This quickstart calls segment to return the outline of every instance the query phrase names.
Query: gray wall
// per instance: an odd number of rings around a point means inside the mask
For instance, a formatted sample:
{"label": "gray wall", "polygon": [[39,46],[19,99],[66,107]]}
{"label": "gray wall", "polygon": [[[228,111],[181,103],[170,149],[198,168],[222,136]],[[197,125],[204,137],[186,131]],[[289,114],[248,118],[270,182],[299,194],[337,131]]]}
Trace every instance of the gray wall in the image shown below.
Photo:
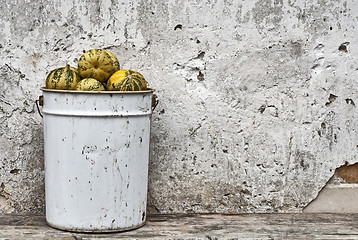
{"label": "gray wall", "polygon": [[336,168],[347,162],[355,163],[358,146],[356,111],[358,82],[357,39],[358,3],[353,1],[317,0],[310,1],[298,0],[221,0],[196,1],[192,0],[152,1],[117,0],[95,1],[66,0],[48,1],[2,1],[0,9],[0,212],[44,212],[44,181],[42,121],[34,104],[50,70],[69,64],[75,67],[83,51],[95,48],[105,48],[116,54],[123,68],[140,71],[155,90],[160,102],[152,117],[152,130],[148,201],[150,212],[298,212],[318,195],[320,190],[332,176]]}

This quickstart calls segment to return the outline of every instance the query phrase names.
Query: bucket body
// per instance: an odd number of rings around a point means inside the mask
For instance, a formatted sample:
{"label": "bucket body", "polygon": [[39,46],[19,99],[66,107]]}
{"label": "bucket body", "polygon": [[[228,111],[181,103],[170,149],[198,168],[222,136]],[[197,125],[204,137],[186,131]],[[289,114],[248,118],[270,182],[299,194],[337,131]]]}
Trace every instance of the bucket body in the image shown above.
{"label": "bucket body", "polygon": [[153,90],[134,92],[85,92],[49,90],[43,89],[44,143],[45,165],[46,219],[49,226],[63,230],[79,232],[109,232],[129,230],[143,226],[146,220],[147,185],[149,153],[150,125],[152,110],[152,100]]}

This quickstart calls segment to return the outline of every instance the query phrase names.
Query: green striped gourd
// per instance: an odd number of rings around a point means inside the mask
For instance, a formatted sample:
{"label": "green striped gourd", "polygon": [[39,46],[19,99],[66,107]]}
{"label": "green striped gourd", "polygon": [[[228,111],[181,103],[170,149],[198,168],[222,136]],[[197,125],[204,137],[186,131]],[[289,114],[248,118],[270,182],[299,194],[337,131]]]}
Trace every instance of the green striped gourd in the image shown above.
{"label": "green striped gourd", "polygon": [[[99,49],[93,49],[84,53],[81,57],[78,63],[78,70],[81,78],[93,78],[103,83],[107,81],[107,80],[117,69],[117,63],[115,63],[108,51],[103,50]],[[118,65],[119,67],[119,62]]]}
{"label": "green striped gourd", "polygon": [[116,56],[112,53],[106,50],[105,50],[110,56],[113,62],[113,65],[115,69],[114,72],[118,71],[119,69],[120,71],[120,65],[118,60]]}
{"label": "green striped gourd", "polygon": [[46,79],[46,88],[50,89],[69,90],[73,90],[76,86],[77,84],[80,80],[80,76],[76,68],[71,67],[67,63],[67,65],[68,66],[55,69],[49,73],[49,74]]}
{"label": "green striped gourd", "polygon": [[77,85],[75,89],[75,90],[82,91],[105,91],[105,89],[102,83],[97,80],[93,78],[84,78],[86,79],[82,79]]}
{"label": "green striped gourd", "polygon": [[107,90],[114,91],[139,91],[147,89],[147,85],[146,81],[143,76],[139,73],[135,71],[129,70],[120,70],[116,72],[108,79],[107,86]]}

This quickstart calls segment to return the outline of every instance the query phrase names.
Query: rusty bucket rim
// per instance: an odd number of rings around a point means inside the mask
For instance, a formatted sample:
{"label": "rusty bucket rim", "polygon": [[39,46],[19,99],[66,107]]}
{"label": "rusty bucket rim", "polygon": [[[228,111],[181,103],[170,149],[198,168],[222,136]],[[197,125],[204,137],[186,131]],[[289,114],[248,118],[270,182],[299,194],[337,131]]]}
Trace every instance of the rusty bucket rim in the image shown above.
{"label": "rusty bucket rim", "polygon": [[70,93],[77,94],[81,93],[88,94],[136,94],[151,93],[155,92],[155,89],[149,88],[145,89],[147,90],[135,91],[87,91],[69,90],[50,89],[49,89],[45,87],[41,87],[40,90],[42,90],[44,92],[64,93]]}

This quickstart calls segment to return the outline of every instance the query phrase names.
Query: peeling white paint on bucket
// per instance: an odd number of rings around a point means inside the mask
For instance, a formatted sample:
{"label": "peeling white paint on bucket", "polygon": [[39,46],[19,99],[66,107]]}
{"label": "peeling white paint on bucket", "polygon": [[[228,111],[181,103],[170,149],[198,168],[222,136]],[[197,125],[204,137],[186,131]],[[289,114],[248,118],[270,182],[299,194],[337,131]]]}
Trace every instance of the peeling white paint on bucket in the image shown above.
{"label": "peeling white paint on bucket", "polygon": [[150,130],[150,122],[152,111],[152,104],[153,90],[134,92],[88,92],[49,90],[43,88],[44,143],[45,159],[46,219],[50,226],[63,230],[83,232],[107,232],[127,230],[137,228],[145,224],[146,217],[147,186]]}

